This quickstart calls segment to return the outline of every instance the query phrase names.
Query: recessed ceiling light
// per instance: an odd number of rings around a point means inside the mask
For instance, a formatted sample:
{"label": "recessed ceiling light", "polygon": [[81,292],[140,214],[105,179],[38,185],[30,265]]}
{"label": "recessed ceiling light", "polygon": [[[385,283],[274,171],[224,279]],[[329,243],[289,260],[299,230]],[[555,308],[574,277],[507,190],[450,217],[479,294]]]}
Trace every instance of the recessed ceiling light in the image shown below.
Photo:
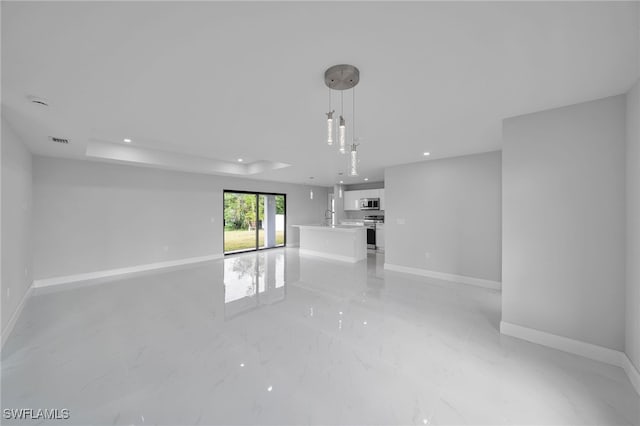
{"label": "recessed ceiling light", "polygon": [[368,181],[369,179],[368,178],[364,178],[364,181]]}
{"label": "recessed ceiling light", "polygon": [[237,161],[239,162],[243,162],[244,161],[243,158],[238,158]]}
{"label": "recessed ceiling light", "polygon": [[430,154],[430,152],[424,152],[423,155],[425,156],[429,156]]}
{"label": "recessed ceiling light", "polygon": [[342,180],[338,183],[343,184],[344,182]]}
{"label": "recessed ceiling light", "polygon": [[129,138],[125,138],[122,140],[126,143],[130,143],[133,141]]}

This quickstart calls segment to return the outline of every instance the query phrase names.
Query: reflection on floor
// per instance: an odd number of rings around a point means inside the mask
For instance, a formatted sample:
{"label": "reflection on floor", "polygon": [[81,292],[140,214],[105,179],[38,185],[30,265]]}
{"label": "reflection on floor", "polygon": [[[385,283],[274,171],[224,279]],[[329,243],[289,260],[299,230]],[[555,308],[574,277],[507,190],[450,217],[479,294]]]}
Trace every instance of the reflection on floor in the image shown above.
{"label": "reflection on floor", "polygon": [[274,253],[261,253],[257,255],[243,255],[227,258],[224,262],[225,318],[229,318],[246,311],[266,304],[270,304],[284,300],[286,296],[285,277],[285,261],[284,250]]}
{"label": "reflection on floor", "polygon": [[[277,249],[264,252],[239,255],[189,268],[100,284],[42,291],[30,299],[2,353],[2,408],[68,408],[71,419],[50,421],[55,424],[370,424],[505,424],[640,424],[640,401],[621,369],[499,335],[500,293],[452,283],[382,271],[383,257],[372,253],[365,263],[348,264],[298,255],[297,249]],[[14,424],[40,424],[41,420]]]}

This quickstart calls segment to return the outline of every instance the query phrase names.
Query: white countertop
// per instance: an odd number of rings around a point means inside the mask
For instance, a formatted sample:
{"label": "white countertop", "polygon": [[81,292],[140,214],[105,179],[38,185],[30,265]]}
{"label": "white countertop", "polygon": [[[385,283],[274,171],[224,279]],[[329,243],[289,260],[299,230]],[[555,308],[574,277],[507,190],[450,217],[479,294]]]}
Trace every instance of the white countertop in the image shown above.
{"label": "white countertop", "polygon": [[341,225],[356,226],[364,226],[364,221],[362,220],[357,220],[353,219],[355,220],[341,220],[340,223]]}
{"label": "white countertop", "polygon": [[331,225],[311,224],[306,225],[293,225],[294,227],[311,229],[329,231],[351,232],[355,232],[366,229],[362,226],[354,225]]}

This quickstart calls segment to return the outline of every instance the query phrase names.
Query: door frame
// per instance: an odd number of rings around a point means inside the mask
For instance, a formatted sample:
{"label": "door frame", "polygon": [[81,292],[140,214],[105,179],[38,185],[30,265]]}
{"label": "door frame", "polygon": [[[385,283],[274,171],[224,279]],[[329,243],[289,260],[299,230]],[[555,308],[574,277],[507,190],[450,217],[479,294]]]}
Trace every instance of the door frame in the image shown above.
{"label": "door frame", "polygon": [[[234,190],[223,189],[222,217],[223,231],[222,247],[224,256],[229,255],[263,250],[286,247],[287,241],[287,194],[285,193],[264,192],[258,191]],[[255,195],[256,197],[256,222],[255,247],[250,249],[242,250],[238,250],[230,252],[225,252],[225,221],[224,217],[225,209],[224,198],[226,193],[246,194]],[[259,229],[257,225],[259,216],[259,195],[265,195],[284,196],[284,240],[283,245],[279,246],[259,248]]]}

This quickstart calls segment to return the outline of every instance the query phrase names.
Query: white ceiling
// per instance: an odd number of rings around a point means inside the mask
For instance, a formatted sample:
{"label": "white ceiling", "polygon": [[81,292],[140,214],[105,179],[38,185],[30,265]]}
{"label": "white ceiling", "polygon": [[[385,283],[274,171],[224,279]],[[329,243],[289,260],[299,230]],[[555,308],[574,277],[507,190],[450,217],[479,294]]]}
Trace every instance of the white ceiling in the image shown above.
{"label": "white ceiling", "polygon": [[[133,138],[133,146],[177,153],[181,159],[204,157],[216,162],[255,161],[292,164],[283,168],[252,174],[254,178],[303,183],[332,184],[341,179],[348,183],[382,179],[384,167],[425,160],[421,153],[429,151],[437,158],[495,150],[501,148],[501,122],[503,118],[626,92],[638,76],[639,49],[638,2],[509,3],[335,2],[193,2],[73,2],[2,2],[2,113],[35,154],[85,159],[88,143],[113,142],[121,145],[123,137]],[[339,171],[346,171],[346,159],[325,143],[328,91],[322,78],[326,67],[345,62],[359,67],[362,79],[356,89],[357,136],[361,138],[361,173],[359,178],[338,177]],[[29,102],[28,94],[48,99],[48,109]],[[70,138],[69,146],[49,142],[48,135]],[[351,93],[345,92],[345,109],[351,112]]]}

